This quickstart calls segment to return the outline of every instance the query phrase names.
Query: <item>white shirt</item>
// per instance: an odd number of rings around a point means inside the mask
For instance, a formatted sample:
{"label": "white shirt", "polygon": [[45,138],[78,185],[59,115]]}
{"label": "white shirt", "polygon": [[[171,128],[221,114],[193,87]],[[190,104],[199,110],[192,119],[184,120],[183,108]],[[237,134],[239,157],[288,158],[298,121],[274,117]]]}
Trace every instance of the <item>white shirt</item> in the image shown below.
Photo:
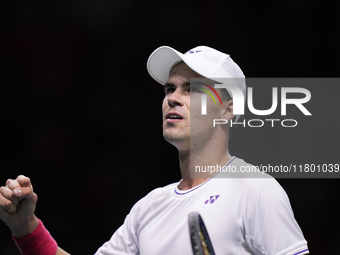
{"label": "white shirt", "polygon": [[[272,178],[217,178],[218,174],[202,184],[189,190],[180,191],[177,187],[179,183],[171,184],[162,188],[155,189],[135,204],[125,219],[124,223],[102,247],[98,249],[96,255],[140,254],[145,255],[163,255],[167,254],[186,255],[193,255],[192,251],[188,223],[188,214],[194,211],[199,212],[203,218],[215,251],[216,255],[246,255],[250,254],[263,255],[300,255],[308,253],[307,243],[303,236],[302,232],[296,221],[288,198],[282,187]],[[248,165],[242,159],[234,158],[227,164],[232,165]]]}

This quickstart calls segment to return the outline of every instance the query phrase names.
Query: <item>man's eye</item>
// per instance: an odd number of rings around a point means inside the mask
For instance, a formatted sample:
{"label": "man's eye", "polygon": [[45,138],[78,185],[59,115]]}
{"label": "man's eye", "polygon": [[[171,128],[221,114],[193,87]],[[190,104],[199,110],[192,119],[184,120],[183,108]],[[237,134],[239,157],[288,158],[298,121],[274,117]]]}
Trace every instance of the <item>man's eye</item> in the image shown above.
{"label": "man's eye", "polygon": [[190,86],[189,91],[193,93],[194,92],[201,92],[201,90],[199,88],[195,87],[191,87]]}
{"label": "man's eye", "polygon": [[165,89],[165,93],[167,94],[172,93],[175,91],[175,88],[169,87]]}

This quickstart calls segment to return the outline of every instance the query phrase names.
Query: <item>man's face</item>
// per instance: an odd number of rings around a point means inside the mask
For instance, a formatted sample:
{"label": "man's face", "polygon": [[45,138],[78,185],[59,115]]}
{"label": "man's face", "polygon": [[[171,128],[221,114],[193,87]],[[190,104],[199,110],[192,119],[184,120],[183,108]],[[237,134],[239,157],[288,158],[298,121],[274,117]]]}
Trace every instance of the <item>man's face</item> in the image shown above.
{"label": "man's face", "polygon": [[[207,115],[201,115],[201,95],[202,91],[193,86],[190,86],[190,78],[204,78],[192,70],[183,62],[181,62],[172,69],[170,73],[169,78],[164,87],[165,91],[165,96],[162,107],[163,115],[163,134],[165,139],[179,149],[184,149],[186,150],[190,148],[190,138],[193,139],[203,141],[209,137],[213,131],[213,119],[217,117],[221,109],[216,107],[212,101],[213,100],[207,100]],[[192,118],[190,122],[190,117]]]}

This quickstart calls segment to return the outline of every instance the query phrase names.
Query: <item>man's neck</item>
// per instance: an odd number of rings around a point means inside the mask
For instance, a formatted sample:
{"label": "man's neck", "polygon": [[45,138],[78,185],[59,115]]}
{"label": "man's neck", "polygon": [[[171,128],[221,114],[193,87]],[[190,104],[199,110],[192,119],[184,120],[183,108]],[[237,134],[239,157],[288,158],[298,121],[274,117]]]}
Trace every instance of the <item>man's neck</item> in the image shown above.
{"label": "man's neck", "polygon": [[[197,174],[197,169],[206,170],[208,166],[212,166],[216,167],[217,165],[223,167],[232,158],[228,150],[228,141],[223,141],[216,139],[212,139],[203,146],[190,146],[190,149],[179,151],[179,160],[182,179],[181,183],[177,186],[181,190],[187,190],[199,185],[207,180],[213,176],[217,172],[206,172],[202,174]],[[192,178],[194,174],[196,178]]]}

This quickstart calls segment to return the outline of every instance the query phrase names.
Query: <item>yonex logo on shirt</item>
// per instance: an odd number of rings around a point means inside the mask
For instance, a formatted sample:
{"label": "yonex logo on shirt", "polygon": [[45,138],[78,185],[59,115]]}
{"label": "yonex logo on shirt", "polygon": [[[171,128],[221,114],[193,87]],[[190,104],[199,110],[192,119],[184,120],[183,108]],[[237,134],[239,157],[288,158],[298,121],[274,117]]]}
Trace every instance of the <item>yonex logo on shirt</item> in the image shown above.
{"label": "yonex logo on shirt", "polygon": [[203,203],[206,204],[210,202],[210,204],[214,203],[218,198],[220,195],[216,195],[214,196],[210,196],[210,198]]}

